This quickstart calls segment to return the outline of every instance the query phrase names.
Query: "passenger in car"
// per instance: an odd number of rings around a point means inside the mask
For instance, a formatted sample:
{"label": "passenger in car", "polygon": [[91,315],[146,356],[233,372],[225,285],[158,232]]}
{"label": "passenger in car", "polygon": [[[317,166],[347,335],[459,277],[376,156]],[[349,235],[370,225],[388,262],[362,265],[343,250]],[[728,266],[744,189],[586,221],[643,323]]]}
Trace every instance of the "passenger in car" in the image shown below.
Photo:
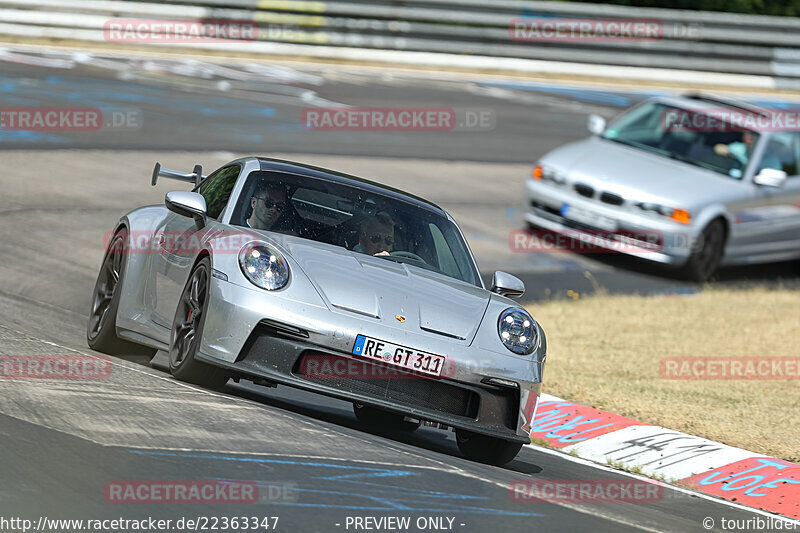
{"label": "passenger in car", "polygon": [[387,255],[394,249],[395,239],[394,222],[390,215],[384,211],[380,211],[374,216],[364,219],[360,225],[359,230],[359,241],[352,250],[371,255]]}
{"label": "passenger in car", "polygon": [[741,141],[735,141],[728,144],[721,143],[714,146],[714,152],[718,155],[731,157],[740,163],[742,168],[746,166],[752,153],[755,143],[757,137],[755,133],[748,131],[742,131]]}

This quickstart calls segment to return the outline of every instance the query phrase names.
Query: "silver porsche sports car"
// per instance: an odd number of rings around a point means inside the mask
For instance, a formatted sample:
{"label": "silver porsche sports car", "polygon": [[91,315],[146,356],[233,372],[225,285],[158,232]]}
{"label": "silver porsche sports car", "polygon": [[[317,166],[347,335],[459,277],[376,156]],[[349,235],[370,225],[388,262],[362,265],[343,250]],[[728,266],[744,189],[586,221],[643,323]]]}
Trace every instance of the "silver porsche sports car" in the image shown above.
{"label": "silver porsche sports car", "polygon": [[499,271],[487,291],[466,241],[450,214],[426,200],[356,177],[288,161],[251,157],[231,162],[205,178],[199,165],[191,174],[155,167],[152,181],[165,177],[194,183],[194,190],[168,192],[164,205],[142,207],[123,216],[108,237],[107,248],[94,291],[87,331],[89,347],[106,353],[125,354],[140,350],[167,352],[171,373],[178,379],[210,387],[221,387],[230,379],[245,379],[264,386],[286,385],[353,402],[355,414],[362,422],[406,430],[426,425],[455,430],[459,449],[470,459],[501,465],[513,459],[529,438],[529,430],[539,397],[546,351],[545,333],[527,311],[509,299],[525,292],[521,280]]}

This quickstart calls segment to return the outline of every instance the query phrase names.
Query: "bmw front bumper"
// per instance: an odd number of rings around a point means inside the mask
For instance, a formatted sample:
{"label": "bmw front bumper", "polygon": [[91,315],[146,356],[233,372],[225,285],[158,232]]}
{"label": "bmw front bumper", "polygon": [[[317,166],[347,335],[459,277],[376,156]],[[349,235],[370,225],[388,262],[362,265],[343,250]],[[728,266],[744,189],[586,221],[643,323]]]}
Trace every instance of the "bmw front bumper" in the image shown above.
{"label": "bmw front bumper", "polygon": [[[526,202],[524,208],[524,218],[528,223],[546,230],[578,237],[582,235],[589,237],[592,245],[659,263],[680,266],[688,261],[692,247],[697,237],[691,226],[684,226],[654,214],[635,213],[625,208],[608,205],[592,199],[581,197],[565,186],[552,185],[528,178],[526,182]],[[613,221],[617,227],[620,236],[633,235],[643,235],[656,238],[639,240],[633,239],[618,240],[616,231],[607,231],[571,220],[561,214],[565,203]]]}

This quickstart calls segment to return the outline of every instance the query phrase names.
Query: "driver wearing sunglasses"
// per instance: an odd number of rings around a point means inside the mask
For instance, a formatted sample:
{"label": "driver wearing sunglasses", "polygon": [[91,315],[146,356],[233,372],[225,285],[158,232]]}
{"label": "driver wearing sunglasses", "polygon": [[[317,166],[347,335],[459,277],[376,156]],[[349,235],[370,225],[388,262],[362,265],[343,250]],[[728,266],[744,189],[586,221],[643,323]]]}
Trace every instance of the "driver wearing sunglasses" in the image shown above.
{"label": "driver wearing sunglasses", "polygon": [[387,212],[380,212],[373,217],[369,217],[360,224],[359,242],[352,250],[371,255],[388,255],[393,249],[395,243],[394,236],[394,222]]}
{"label": "driver wearing sunglasses", "polygon": [[272,183],[266,183],[259,187],[250,201],[252,212],[246,222],[249,227],[256,229],[268,230],[272,229],[276,222],[287,211],[287,194],[285,188],[278,184]]}

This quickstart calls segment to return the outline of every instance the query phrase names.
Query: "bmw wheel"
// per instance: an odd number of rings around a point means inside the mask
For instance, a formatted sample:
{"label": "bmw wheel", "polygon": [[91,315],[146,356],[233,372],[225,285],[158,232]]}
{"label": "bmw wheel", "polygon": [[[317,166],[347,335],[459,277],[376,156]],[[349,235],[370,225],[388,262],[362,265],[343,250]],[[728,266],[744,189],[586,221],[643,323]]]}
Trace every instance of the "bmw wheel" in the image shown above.
{"label": "bmw wheel", "polygon": [[725,245],[725,228],[722,220],[718,219],[710,223],[703,231],[696,244],[688,261],[682,270],[683,276],[692,281],[699,282],[708,281],[717,269],[722,259]]}

